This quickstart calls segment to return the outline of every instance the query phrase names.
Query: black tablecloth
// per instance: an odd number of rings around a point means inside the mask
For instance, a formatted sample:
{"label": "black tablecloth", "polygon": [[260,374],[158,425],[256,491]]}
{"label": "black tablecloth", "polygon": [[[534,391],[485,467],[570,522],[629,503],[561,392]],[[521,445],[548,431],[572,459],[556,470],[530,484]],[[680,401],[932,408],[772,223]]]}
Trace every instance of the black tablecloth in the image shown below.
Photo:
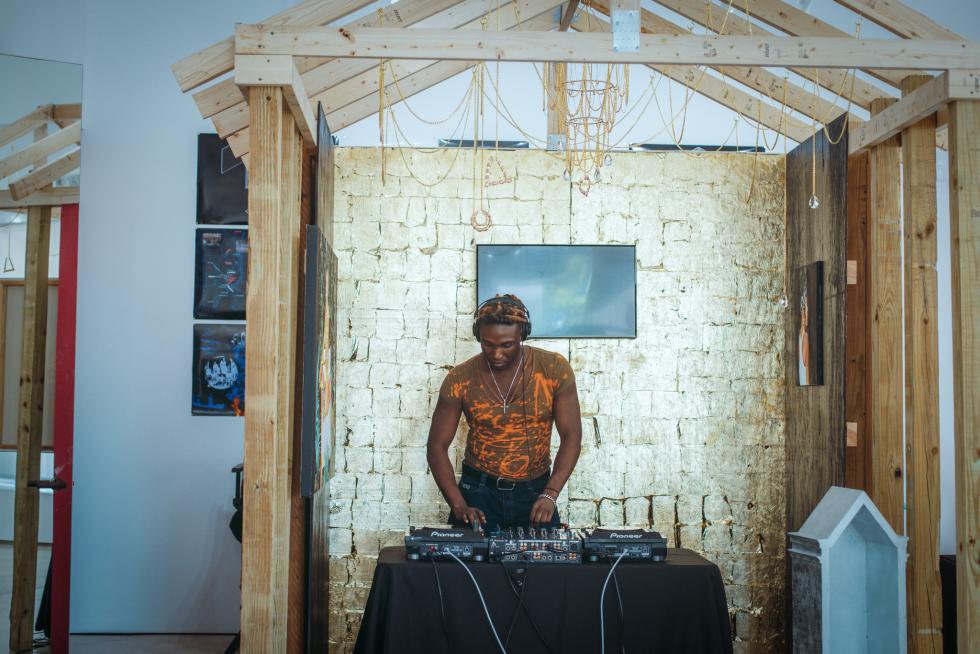
{"label": "black tablecloth", "polygon": [[[356,653],[500,654],[499,648],[491,632],[478,595],[468,575],[456,561],[427,561],[407,561],[403,547],[389,547],[381,551],[355,649]],[[621,616],[615,585],[610,579],[605,596],[606,653],[620,654],[624,645],[626,653],[731,653],[732,647],[726,600],[719,568],[694,552],[684,549],[670,549],[666,564],[622,562],[615,570],[623,611]],[[503,641],[516,612],[517,616],[506,650],[510,654],[600,652],[599,597],[610,567],[607,563],[574,565],[552,564],[525,565],[482,562],[466,564],[480,585],[499,637]],[[509,579],[514,568],[525,569],[523,603],[527,610],[518,612],[518,597]],[[440,578],[445,609],[444,627],[435,572]]]}

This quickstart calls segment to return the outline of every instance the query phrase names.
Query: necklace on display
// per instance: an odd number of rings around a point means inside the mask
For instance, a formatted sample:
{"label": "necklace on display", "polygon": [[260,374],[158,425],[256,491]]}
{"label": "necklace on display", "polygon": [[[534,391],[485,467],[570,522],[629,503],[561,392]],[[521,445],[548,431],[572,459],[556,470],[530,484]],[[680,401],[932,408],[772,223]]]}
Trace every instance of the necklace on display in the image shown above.
{"label": "necklace on display", "polygon": [[523,346],[521,346],[521,354],[519,362],[511,382],[507,390],[506,394],[502,393],[494,375],[494,374],[488,358],[487,361],[488,369],[491,375],[492,380],[502,403],[504,413],[506,414],[508,409],[509,403],[508,399],[510,396],[518,373],[522,370],[524,358],[524,353]]}

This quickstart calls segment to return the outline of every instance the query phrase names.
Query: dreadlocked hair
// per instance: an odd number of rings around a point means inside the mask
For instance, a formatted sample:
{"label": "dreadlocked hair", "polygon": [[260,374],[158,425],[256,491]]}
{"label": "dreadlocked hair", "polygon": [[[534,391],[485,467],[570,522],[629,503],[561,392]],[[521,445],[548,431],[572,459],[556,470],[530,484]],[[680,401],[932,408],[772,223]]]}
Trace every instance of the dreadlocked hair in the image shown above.
{"label": "dreadlocked hair", "polygon": [[473,327],[474,336],[479,337],[479,330],[482,325],[489,324],[503,324],[507,325],[518,324],[522,326],[522,338],[526,338],[525,332],[529,331],[525,325],[529,324],[527,308],[518,296],[512,294],[497,295],[482,305],[477,311]]}

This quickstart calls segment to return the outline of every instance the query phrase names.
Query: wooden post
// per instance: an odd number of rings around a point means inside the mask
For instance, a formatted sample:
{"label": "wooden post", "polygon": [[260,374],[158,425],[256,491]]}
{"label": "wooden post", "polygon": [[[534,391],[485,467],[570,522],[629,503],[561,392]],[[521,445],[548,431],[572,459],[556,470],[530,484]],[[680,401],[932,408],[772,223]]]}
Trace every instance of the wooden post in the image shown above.
{"label": "wooden post", "polygon": [[17,451],[14,529],[14,555],[10,621],[9,647],[13,651],[31,650],[33,644],[38,525],[39,519],[39,489],[27,487],[28,481],[39,479],[43,415],[43,400],[47,312],[48,272],[51,206],[29,207],[28,213],[23,326],[23,347],[21,364]]}
{"label": "wooden post", "polygon": [[[868,375],[869,335],[868,318],[869,314],[868,241],[868,191],[869,157],[865,154],[848,157],[847,222],[847,255],[849,275],[847,287],[847,313],[845,343],[847,354],[845,374],[845,419],[849,427],[853,423],[856,428],[852,442],[850,429],[845,450],[845,486],[864,490],[873,497],[871,466],[872,431],[868,419],[868,390],[870,386]],[[850,279],[850,271],[853,266],[855,279]]]}
{"label": "wooden post", "polygon": [[956,525],[957,529],[957,629],[959,654],[980,653],[980,517],[980,325],[980,181],[980,101],[958,101],[949,106],[951,256],[952,281],[955,424]]}
{"label": "wooden post", "polygon": [[[874,440],[872,447],[872,496],[879,510],[898,534],[905,534],[904,502],[903,425],[902,254],[900,167],[900,137],[893,137],[871,149],[869,163],[869,222],[868,237],[869,267],[870,347],[869,376],[871,380],[869,421]],[[880,113],[895,100],[877,99],[872,102],[872,114]]]}
{"label": "wooden post", "polygon": [[[939,456],[937,278],[936,268],[937,250],[936,229],[937,217],[935,136],[937,117],[933,114],[902,131],[904,229],[905,257],[905,382],[908,531],[910,551],[909,564],[909,598],[908,615],[910,652],[938,654],[942,651],[942,620],[938,549],[939,527]],[[906,95],[930,80],[930,76],[911,76],[902,81],[902,93]]]}
{"label": "wooden post", "polygon": [[559,64],[555,63],[546,63],[548,74],[548,86],[545,100],[547,104],[547,151],[559,151],[564,149],[565,145],[566,135],[562,127],[561,112],[565,110],[564,105],[566,101],[565,90],[558,83]]}
{"label": "wooden post", "polygon": [[301,137],[279,87],[255,86],[249,88],[251,158],[249,171],[250,265],[247,301],[246,386],[242,600],[241,619],[242,652],[286,653],[291,607],[302,598],[289,583],[293,474],[294,384],[295,378],[297,282],[299,257]]}

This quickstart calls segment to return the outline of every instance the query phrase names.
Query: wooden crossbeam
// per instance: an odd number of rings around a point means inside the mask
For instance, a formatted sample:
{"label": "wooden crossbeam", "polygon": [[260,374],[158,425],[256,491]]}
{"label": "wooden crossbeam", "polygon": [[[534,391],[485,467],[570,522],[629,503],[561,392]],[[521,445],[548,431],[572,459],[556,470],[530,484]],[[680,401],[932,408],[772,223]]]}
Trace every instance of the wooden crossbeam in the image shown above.
{"label": "wooden crossbeam", "polygon": [[[507,4],[486,14],[486,0],[467,0],[446,10],[445,5],[453,3],[444,0],[422,0],[416,4],[409,5],[401,16],[404,24],[413,24],[422,27],[442,27],[480,30],[484,22],[494,29],[509,29],[519,21],[545,13],[559,5],[558,0],[521,0],[513,5]],[[376,88],[378,73],[376,60],[333,59],[305,72],[302,79],[313,106],[338,85],[364,84]],[[218,134],[222,139],[248,126],[248,106],[243,102],[214,114],[213,121]],[[430,15],[440,8],[444,11]],[[361,95],[370,92],[366,89]]]}
{"label": "wooden crossbeam", "polygon": [[608,35],[599,34],[548,32],[485,32],[477,39],[463,39],[457,30],[370,28],[270,28],[260,25],[238,25],[236,29],[236,52],[240,54],[281,54],[316,56],[489,61],[559,61],[589,63],[618,63],[664,65],[753,65],[798,68],[862,68],[867,67],[906,68],[920,70],[980,68],[980,43],[924,40],[912,43],[891,39],[862,39],[732,36],[641,35],[639,52],[613,51]]}
{"label": "wooden crossbeam", "polygon": [[[766,127],[800,142],[811,136],[813,131],[811,126],[767,103],[717,78],[695,66],[659,66],[649,65],[650,68],[682,84],[700,94]],[[583,25],[574,25],[575,29],[583,32],[589,28],[595,33],[608,33],[610,26],[608,21],[596,16],[590,21],[580,21]]]}
{"label": "wooden crossbeam", "polygon": [[32,165],[41,158],[45,158],[70,145],[78,144],[81,139],[81,123],[75,121],[72,125],[47,136],[27,147],[0,160],[0,180],[28,166]]}
{"label": "wooden crossbeam", "polygon": [[849,143],[849,151],[852,155],[858,153],[899,133],[905,128],[936,112],[951,101],[962,99],[980,99],[980,71],[967,71],[951,70],[925,83],[851,133]]}
{"label": "wooden crossbeam", "polygon": [[[471,19],[484,13],[486,6],[482,0],[468,0],[461,3],[457,0],[417,0],[398,7],[391,5],[382,11],[382,16],[372,15],[370,19],[359,19],[344,26],[375,26],[379,23],[404,27],[418,24],[430,27],[455,27]],[[202,117],[208,118],[218,113],[245,103],[245,99],[232,79],[226,79],[193,94]],[[331,75],[331,63],[360,64],[362,68],[346,76],[350,77],[373,65],[367,62],[357,62],[319,58],[296,58],[297,67],[304,76],[303,83],[311,94],[318,93],[331,84],[347,78]],[[429,17],[435,18],[434,13],[440,19],[423,23]],[[469,17],[471,11],[477,12]]]}
{"label": "wooden crossbeam", "polygon": [[82,105],[79,103],[73,103],[71,104],[59,104],[53,105],[51,116],[52,120],[57,123],[61,128],[73,122],[81,120],[82,116]]}
{"label": "wooden crossbeam", "polygon": [[273,86],[281,87],[287,104],[292,113],[298,129],[304,140],[310,146],[316,146],[316,124],[300,74],[296,67],[293,57],[286,55],[236,55],[235,72],[235,82],[239,87],[260,86],[264,87]]}
{"label": "wooden crossbeam", "polygon": [[5,145],[30,132],[39,126],[48,122],[51,118],[53,105],[47,105],[39,107],[35,110],[0,129],[0,147]]}
{"label": "wooden crossbeam", "polygon": [[840,4],[850,9],[890,31],[904,38],[911,39],[967,40],[947,28],[934,21],[927,16],[905,5],[899,0],[835,0]]}
{"label": "wooden crossbeam", "polygon": [[[760,36],[771,39],[771,34],[762,28],[733,13],[725,13],[723,8],[712,4],[717,13],[709,12],[706,2],[692,2],[688,0],[657,0],[658,3],[712,31],[741,36]],[[870,107],[870,102],[875,98],[887,94],[877,87],[860,79],[854,79],[852,90],[850,77],[846,70],[819,69],[815,76],[813,70],[806,70],[801,66],[787,65],[790,69],[813,82],[816,78],[824,88],[866,109]],[[853,39],[848,35],[831,37],[819,36],[814,38],[836,38],[844,42]]]}
{"label": "wooden crossbeam", "polygon": [[51,184],[56,180],[79,167],[80,163],[80,148],[76,148],[58,159],[32,172],[9,185],[12,200],[19,200],[23,199],[35,192]]}
{"label": "wooden crossbeam", "polygon": [[[720,73],[757,91],[768,96],[777,102],[785,101],[786,106],[823,124],[829,123],[843,113],[844,109],[794,84],[787,82],[761,67],[727,67],[712,67]],[[645,32],[657,34],[690,34],[690,32],[650,11],[643,9],[641,13],[641,27]],[[609,16],[609,0],[593,0],[589,5]],[[860,120],[855,116],[851,116],[852,121]],[[758,120],[758,116],[749,116],[753,120]]]}
{"label": "wooden crossbeam", "polygon": [[63,187],[50,187],[41,189],[19,200],[13,199],[10,191],[6,189],[0,190],[0,210],[11,210],[20,209],[32,206],[59,206],[65,204],[77,204],[79,200],[79,186],[65,186]]}
{"label": "wooden crossbeam", "polygon": [[[171,69],[181,89],[185,92],[231,71],[234,66],[234,37],[227,38],[184,58],[172,65]],[[328,3],[321,0],[307,0],[267,19],[264,24],[269,26],[288,25],[324,25],[339,19],[370,4],[374,0],[334,0]]]}
{"label": "wooden crossbeam", "polygon": [[563,9],[560,23],[558,28],[560,32],[566,32],[571,24],[572,20],[574,19],[580,3],[580,0],[569,0],[566,7]]}

